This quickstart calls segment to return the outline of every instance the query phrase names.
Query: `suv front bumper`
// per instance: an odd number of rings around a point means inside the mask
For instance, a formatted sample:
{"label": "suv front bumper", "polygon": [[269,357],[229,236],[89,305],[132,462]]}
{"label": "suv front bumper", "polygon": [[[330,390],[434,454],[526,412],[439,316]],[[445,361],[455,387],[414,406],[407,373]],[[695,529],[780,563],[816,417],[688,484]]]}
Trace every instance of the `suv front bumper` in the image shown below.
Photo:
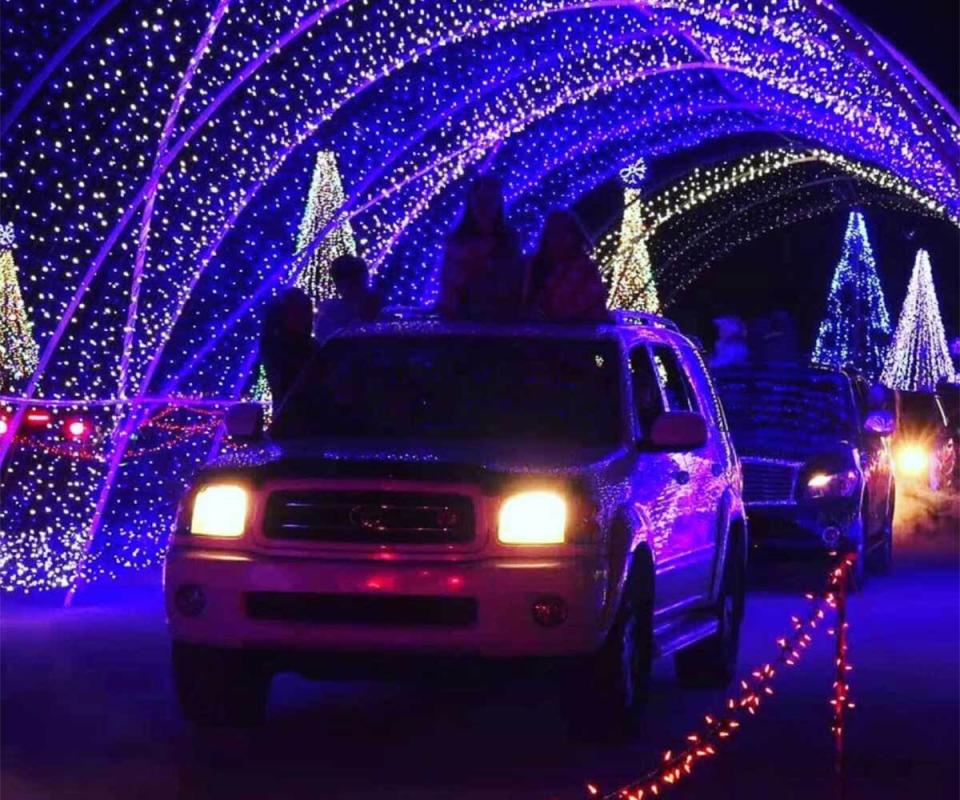
{"label": "suv front bumper", "polygon": [[[276,652],[423,654],[501,658],[575,655],[596,651],[606,633],[607,575],[597,559],[585,556],[530,558],[475,558],[459,560],[400,560],[304,558],[176,546],[169,551],[163,572],[168,623],[174,639],[198,644]],[[562,600],[566,618],[550,628],[534,620],[533,605],[542,600]],[[431,612],[430,619],[409,621],[402,615]],[[386,619],[377,618],[381,608],[403,611]],[[362,612],[350,620],[352,610]]]}
{"label": "suv front bumper", "polygon": [[838,548],[843,549],[855,546],[861,535],[857,503],[837,502],[817,506],[796,504],[782,505],[748,505],[746,510],[750,534],[751,549],[765,551],[801,551],[824,552]]}

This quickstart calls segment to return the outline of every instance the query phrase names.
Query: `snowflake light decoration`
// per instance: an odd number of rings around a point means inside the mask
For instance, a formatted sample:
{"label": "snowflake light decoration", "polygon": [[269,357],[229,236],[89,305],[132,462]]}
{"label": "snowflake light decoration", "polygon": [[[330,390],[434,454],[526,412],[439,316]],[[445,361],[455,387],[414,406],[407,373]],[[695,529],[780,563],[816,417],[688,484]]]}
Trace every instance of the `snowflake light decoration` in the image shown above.
{"label": "snowflake light decoration", "polygon": [[638,188],[642,183],[647,174],[647,165],[645,159],[642,157],[620,171],[620,178],[627,187],[634,188]]}

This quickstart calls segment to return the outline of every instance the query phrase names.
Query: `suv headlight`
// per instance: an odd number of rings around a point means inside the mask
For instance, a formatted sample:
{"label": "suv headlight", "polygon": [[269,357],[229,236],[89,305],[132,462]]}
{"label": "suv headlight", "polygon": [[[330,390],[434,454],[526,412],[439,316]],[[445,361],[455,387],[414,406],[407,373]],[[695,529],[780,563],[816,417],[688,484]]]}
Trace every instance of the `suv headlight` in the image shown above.
{"label": "suv headlight", "polygon": [[894,456],[894,467],[901,475],[914,477],[926,474],[929,468],[930,455],[926,447],[919,443],[905,443],[898,448]]}
{"label": "suv headlight", "polygon": [[190,530],[191,534],[230,538],[240,537],[244,532],[249,504],[249,491],[242,486],[234,484],[208,484],[198,491],[194,500],[191,517]]}
{"label": "suv headlight", "polygon": [[806,480],[805,493],[808,498],[817,499],[831,497],[848,497],[854,494],[859,484],[857,471],[849,469],[837,473],[821,471],[814,472],[808,476]]}
{"label": "suv headlight", "polygon": [[509,544],[559,544],[565,541],[567,517],[567,503],[563,496],[553,491],[522,491],[505,499],[501,506],[499,516],[498,537],[501,542]]}

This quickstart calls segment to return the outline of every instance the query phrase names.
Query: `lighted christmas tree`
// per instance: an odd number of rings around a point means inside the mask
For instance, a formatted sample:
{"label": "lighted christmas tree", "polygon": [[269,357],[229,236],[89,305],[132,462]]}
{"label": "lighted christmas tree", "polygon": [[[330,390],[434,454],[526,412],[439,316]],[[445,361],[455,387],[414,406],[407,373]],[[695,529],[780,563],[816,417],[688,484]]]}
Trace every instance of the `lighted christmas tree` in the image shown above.
{"label": "lighted christmas tree", "polygon": [[611,260],[609,271],[611,277],[608,304],[612,308],[628,309],[656,313],[661,311],[649,252],[647,247],[644,217],[644,208],[639,187],[646,173],[645,162],[641,159],[621,171],[620,175],[625,185],[624,202],[624,212],[618,246]]}
{"label": "lighted christmas tree", "polygon": [[[321,150],[317,157],[304,213],[299,230],[296,251],[300,253],[312,244],[315,238],[333,219],[345,200],[344,192],[334,152]],[[328,270],[334,259],[345,254],[356,255],[356,246],[350,223],[346,221],[329,231],[312,255],[297,279],[296,285],[306,291],[316,304],[334,295],[334,288]]]}
{"label": "lighted christmas tree", "polygon": [[[345,196],[334,153],[330,151],[320,151],[317,156],[304,212],[297,237],[296,252],[300,253],[309,247],[318,235],[334,218],[345,201]],[[311,255],[296,281],[296,286],[303,289],[312,299],[315,305],[333,296],[334,288],[329,272],[330,265],[338,256],[346,254],[356,255],[356,246],[350,223],[346,221],[329,231]],[[264,369],[261,364],[251,396],[265,404],[265,412],[268,422],[272,415],[272,398]]]}
{"label": "lighted christmas tree", "polygon": [[835,270],[828,298],[826,314],[820,325],[812,359],[813,363],[835,367],[853,367],[864,373],[871,380],[875,380],[883,368],[886,349],[890,338],[890,320],[876,267],[876,262],[862,213],[854,211],[849,216],[840,260]]}
{"label": "lighted christmas tree", "polygon": [[887,387],[907,391],[933,391],[941,380],[953,380],[955,375],[941,317],[933,280],[929,254],[921,248],[917,253],[914,267],[881,380]]}
{"label": "lighted christmas tree", "polygon": [[19,283],[17,268],[13,258],[14,233],[12,224],[0,226],[0,391],[14,391],[14,384],[29,377],[36,367],[38,358],[38,347],[32,335],[32,326],[28,319]]}

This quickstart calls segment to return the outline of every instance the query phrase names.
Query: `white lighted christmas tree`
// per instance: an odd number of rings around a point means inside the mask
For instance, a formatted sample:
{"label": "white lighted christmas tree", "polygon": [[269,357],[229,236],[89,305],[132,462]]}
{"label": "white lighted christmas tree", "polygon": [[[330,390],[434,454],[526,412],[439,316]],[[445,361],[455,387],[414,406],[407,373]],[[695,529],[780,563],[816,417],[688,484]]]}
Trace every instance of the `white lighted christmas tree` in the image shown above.
{"label": "white lighted christmas tree", "polygon": [[[345,196],[335,154],[331,151],[320,151],[317,157],[303,217],[299,229],[296,251],[300,253],[311,245],[316,237],[334,218],[345,201]],[[297,280],[296,285],[306,291],[316,304],[334,295],[333,283],[329,273],[330,266],[334,259],[345,254],[356,255],[356,246],[351,227],[347,220],[329,231],[312,254]]]}
{"label": "white lighted christmas tree", "polygon": [[826,313],[820,325],[812,359],[813,363],[835,367],[853,367],[864,373],[870,380],[875,380],[883,368],[885,355],[890,336],[890,320],[876,266],[876,262],[862,212],[854,211],[849,216],[843,243],[841,257],[834,273],[827,302]]}
{"label": "white lighted christmas tree", "polygon": [[660,308],[650,255],[647,246],[643,202],[639,186],[646,174],[645,162],[641,159],[621,171],[620,175],[625,185],[624,200],[624,212],[618,244],[610,263],[610,286],[608,303],[610,307],[658,313]]}
{"label": "white lighted christmas tree", "polygon": [[[320,151],[317,157],[308,193],[306,205],[297,236],[296,252],[301,253],[309,247],[339,211],[345,200],[345,196],[335,156],[332,151]],[[329,272],[330,266],[337,257],[346,254],[356,255],[356,246],[350,223],[345,221],[328,232],[313,252],[296,280],[296,286],[303,289],[311,298],[315,305],[333,296],[334,286]],[[253,397],[264,403],[267,419],[272,416],[272,399],[264,369],[261,364],[253,391]]]}
{"label": "white lighted christmas tree", "polygon": [[28,378],[36,368],[38,357],[38,347],[32,335],[32,327],[27,314],[19,284],[18,273],[13,254],[14,234],[12,224],[0,226],[0,390],[13,391],[15,384]]}
{"label": "white lighted christmas tree", "polygon": [[907,292],[881,379],[882,383],[891,388],[907,391],[933,391],[941,380],[953,380],[955,375],[941,317],[933,279],[930,259],[927,252],[921,248],[917,253]]}

